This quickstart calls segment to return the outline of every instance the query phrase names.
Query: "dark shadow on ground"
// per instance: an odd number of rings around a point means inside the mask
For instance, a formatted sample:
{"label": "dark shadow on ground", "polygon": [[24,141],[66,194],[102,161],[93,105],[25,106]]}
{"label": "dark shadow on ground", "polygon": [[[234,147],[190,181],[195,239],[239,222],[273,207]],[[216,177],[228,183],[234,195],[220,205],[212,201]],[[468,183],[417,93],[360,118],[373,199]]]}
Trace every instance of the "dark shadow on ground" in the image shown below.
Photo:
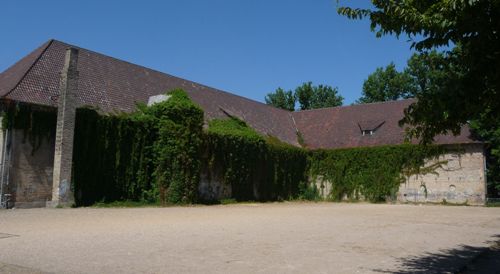
{"label": "dark shadow on ground", "polygon": [[390,270],[374,269],[373,272],[386,273],[396,273],[400,274],[419,273],[500,273],[500,244],[500,235],[495,235],[493,240],[487,242],[488,247],[478,247],[463,245],[457,248],[446,250],[434,253],[427,253],[421,256],[418,256],[398,259],[398,265],[397,270]]}

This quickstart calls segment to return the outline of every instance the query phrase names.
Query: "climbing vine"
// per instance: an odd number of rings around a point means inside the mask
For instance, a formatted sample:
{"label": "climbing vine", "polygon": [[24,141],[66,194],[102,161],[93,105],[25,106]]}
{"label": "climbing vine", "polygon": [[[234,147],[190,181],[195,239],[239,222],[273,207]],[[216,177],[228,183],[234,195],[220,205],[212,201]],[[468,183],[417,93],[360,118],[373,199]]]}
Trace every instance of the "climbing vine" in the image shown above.
{"label": "climbing vine", "polygon": [[32,154],[34,154],[40,147],[43,141],[51,140],[54,138],[57,118],[57,114],[55,109],[19,103],[7,105],[3,115],[2,126],[5,129],[18,129],[23,130],[23,142],[28,141],[32,148]]}
{"label": "climbing vine", "polygon": [[222,179],[224,183],[231,185],[233,198],[240,200],[279,200],[297,197],[300,184],[306,182],[307,155],[305,150],[284,143],[273,137],[264,137],[260,135],[242,121],[235,118],[210,121],[206,137],[207,161],[210,166],[207,170],[212,171],[222,170]]}
{"label": "climbing vine", "polygon": [[124,200],[170,203],[189,203],[196,202],[196,189],[199,178],[199,154],[202,138],[203,111],[190,101],[186,94],[180,90],[174,90],[168,93],[169,99],[163,102],[155,104],[150,107],[138,106],[138,111],[131,114],[111,115],[100,115],[93,109],[78,109],[76,119],[75,140],[73,161],[74,165],[73,179],[75,186],[75,196],[77,205],[89,205],[99,201],[108,202]]}
{"label": "climbing vine", "polygon": [[310,167],[309,171],[313,181],[322,181],[331,185],[331,191],[328,197],[334,200],[350,199],[355,200],[364,199],[375,202],[387,200],[394,197],[404,179],[411,175],[434,172],[443,162],[437,161],[435,165],[424,168],[425,160],[435,158],[444,153],[446,149],[442,146],[423,146],[406,144],[408,145],[386,146],[329,150],[317,150],[310,153],[309,159]]}
{"label": "climbing vine", "polygon": [[[442,146],[405,145],[327,150],[309,150],[284,143],[272,136],[263,136],[250,127],[245,122],[234,117],[210,120],[203,130],[204,119],[202,109],[192,102],[183,90],[174,90],[168,93],[168,100],[148,106],[139,105],[136,112],[128,114],[103,115],[93,108],[77,109],[73,159],[73,179],[76,205],[89,205],[99,202],[110,202],[127,200],[156,203],[186,203],[205,202],[198,197],[201,174],[207,175],[208,179],[231,187],[231,198],[238,200],[282,200],[298,198],[317,199],[319,194],[318,185],[329,184],[329,198],[335,200],[348,199],[357,200],[382,201],[394,196],[404,178],[414,174],[433,172],[441,163],[422,168],[427,159],[436,158],[448,149]],[[27,105],[17,105],[9,107],[3,122],[9,128],[24,129],[25,136],[36,150],[43,138],[54,138],[56,119],[56,112],[43,110]]]}

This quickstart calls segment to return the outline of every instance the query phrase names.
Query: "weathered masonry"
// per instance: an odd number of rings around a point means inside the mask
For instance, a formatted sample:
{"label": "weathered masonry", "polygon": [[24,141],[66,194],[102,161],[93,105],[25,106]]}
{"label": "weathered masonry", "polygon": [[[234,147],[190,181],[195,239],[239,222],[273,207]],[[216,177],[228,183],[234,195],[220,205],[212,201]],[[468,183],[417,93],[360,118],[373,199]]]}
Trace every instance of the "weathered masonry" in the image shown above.
{"label": "weathered masonry", "polygon": [[[396,145],[404,143],[404,130],[398,124],[405,108],[415,101],[409,100],[291,112],[283,110],[215,89],[55,40],[50,40],[0,74],[0,90],[1,106],[4,111],[29,107],[36,119],[45,119],[38,131],[38,137],[24,128],[3,128],[0,137],[0,196],[18,207],[33,207],[67,205],[73,202],[73,194],[71,186],[73,145],[76,109],[83,106],[91,106],[103,113],[132,112],[138,102],[146,103],[169,90],[179,88],[185,90],[191,99],[204,109],[206,120],[218,118],[238,117],[264,136],[272,136],[293,146],[304,146],[309,149],[329,149]],[[438,161],[442,163],[435,173],[409,177],[400,187],[397,199],[402,202],[439,202],[464,203],[480,205],[485,203],[486,187],[483,146],[471,136],[469,129],[466,125],[459,136],[438,136],[434,142],[439,145],[461,146],[463,153],[443,155]],[[327,196],[329,190],[327,185],[320,185],[322,193]],[[3,117],[3,126],[8,125],[8,117]],[[298,131],[303,139],[299,142]],[[427,165],[436,164],[430,160]]]}

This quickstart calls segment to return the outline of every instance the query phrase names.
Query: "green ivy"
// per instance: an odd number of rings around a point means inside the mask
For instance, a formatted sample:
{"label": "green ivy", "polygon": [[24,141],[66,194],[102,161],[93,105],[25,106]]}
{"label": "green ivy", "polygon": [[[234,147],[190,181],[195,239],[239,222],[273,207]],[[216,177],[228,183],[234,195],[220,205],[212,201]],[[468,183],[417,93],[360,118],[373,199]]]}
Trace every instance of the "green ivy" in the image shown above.
{"label": "green ivy", "polygon": [[210,166],[205,170],[212,171],[222,170],[223,182],[231,185],[233,198],[240,200],[279,200],[295,198],[298,196],[300,183],[306,182],[307,154],[305,150],[283,143],[274,137],[263,137],[241,120],[234,118],[210,121],[206,138],[206,161]]}
{"label": "green ivy", "polygon": [[[347,199],[355,200],[364,199],[375,202],[393,198],[404,178],[413,174],[433,172],[442,162],[422,168],[427,159],[436,158],[448,149],[458,149],[439,146],[404,145],[328,150],[309,150],[287,144],[272,136],[263,136],[250,127],[245,122],[235,118],[211,120],[203,131],[203,110],[191,101],[183,90],[174,90],[168,93],[169,99],[151,106],[139,105],[137,111],[131,114],[101,115],[96,109],[77,109],[73,159],[73,179],[76,205],[88,205],[121,201],[148,203],[199,203],[198,190],[201,174],[231,186],[233,200],[255,200],[318,199],[319,193],[316,184],[319,180],[331,185],[330,199],[336,200]],[[55,132],[56,114],[25,105],[19,105],[9,108],[4,123],[10,128],[23,128],[35,151],[43,138],[52,138]]]}
{"label": "green ivy", "polygon": [[4,113],[2,123],[2,127],[8,129],[22,129],[24,134],[23,142],[28,141],[32,147],[32,155],[39,148],[44,140],[47,141],[54,138],[57,118],[57,114],[55,109],[47,108],[26,104],[19,103],[9,105]]}
{"label": "green ivy", "polygon": [[135,113],[127,114],[101,116],[93,109],[81,109],[77,111],[74,152],[73,160],[74,164],[73,180],[75,185],[75,198],[77,205],[88,205],[98,202],[109,202],[126,200],[168,203],[189,203],[196,202],[196,191],[199,179],[200,162],[199,157],[202,139],[203,112],[199,107],[192,103],[182,90],[174,90],[168,93],[170,99],[148,107],[140,105]]}
{"label": "green ivy", "polygon": [[446,151],[443,146],[424,146],[407,144],[409,145],[386,146],[312,151],[309,156],[310,174],[313,181],[320,180],[331,184],[332,188],[330,198],[334,200],[340,200],[344,199],[357,200],[364,199],[375,202],[384,201],[388,199],[393,199],[401,184],[407,176],[432,172],[444,162],[438,162],[434,165],[423,168],[426,159],[436,158]]}

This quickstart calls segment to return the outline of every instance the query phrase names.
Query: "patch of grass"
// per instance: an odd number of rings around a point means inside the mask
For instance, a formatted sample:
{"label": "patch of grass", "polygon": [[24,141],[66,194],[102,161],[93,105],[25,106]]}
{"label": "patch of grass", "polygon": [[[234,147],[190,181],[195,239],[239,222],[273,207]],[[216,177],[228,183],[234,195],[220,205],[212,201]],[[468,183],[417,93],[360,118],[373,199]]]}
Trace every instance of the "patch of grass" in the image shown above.
{"label": "patch of grass", "polygon": [[486,207],[500,207],[500,201],[497,201],[493,202],[488,202],[486,203]]}
{"label": "patch of grass", "polygon": [[103,208],[122,208],[141,207],[158,207],[162,205],[159,203],[154,203],[142,201],[133,201],[127,200],[125,201],[104,202],[98,202],[92,205],[92,207]]}
{"label": "patch of grass", "polygon": [[230,198],[226,199],[222,199],[220,200],[220,204],[225,205],[238,203],[239,202],[235,199]]}

